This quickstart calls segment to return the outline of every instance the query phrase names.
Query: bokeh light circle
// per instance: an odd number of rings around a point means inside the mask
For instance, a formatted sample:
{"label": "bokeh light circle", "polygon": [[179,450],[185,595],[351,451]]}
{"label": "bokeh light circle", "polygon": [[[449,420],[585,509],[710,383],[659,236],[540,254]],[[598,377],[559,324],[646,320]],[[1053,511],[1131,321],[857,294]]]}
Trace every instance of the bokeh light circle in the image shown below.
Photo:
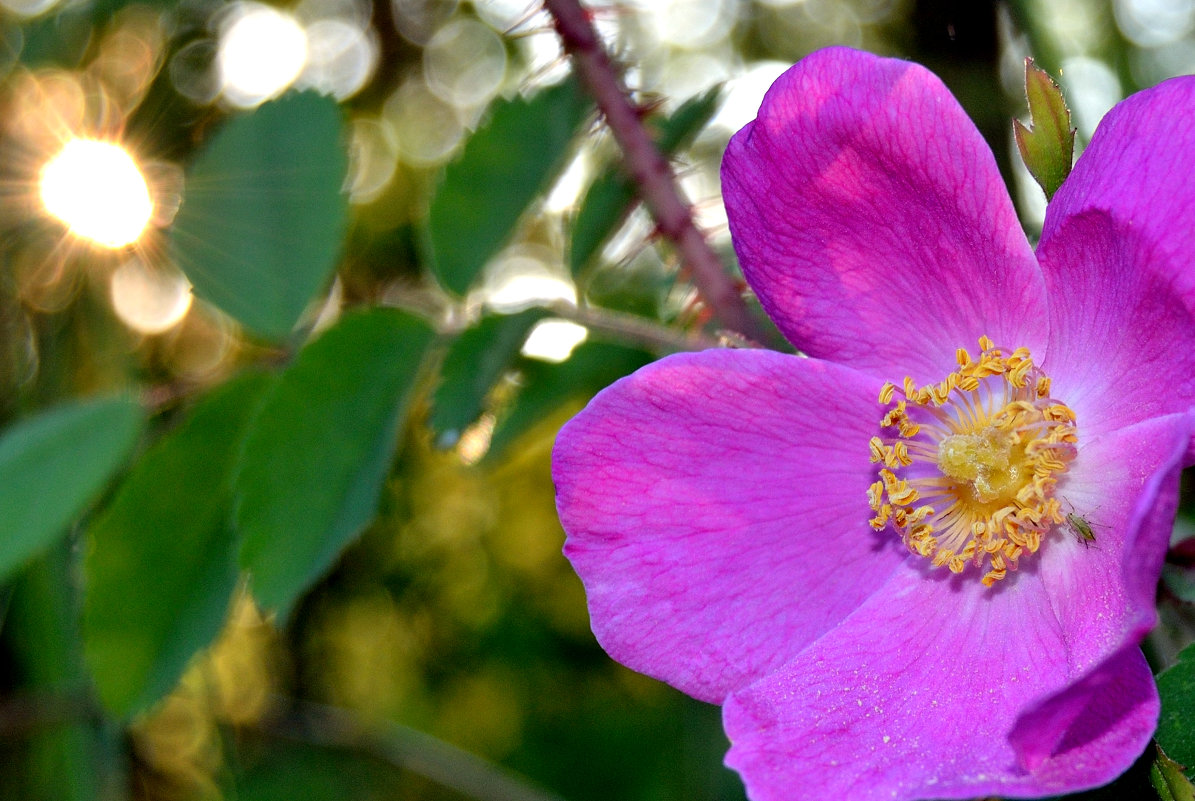
{"label": "bokeh light circle", "polygon": [[144,176],[128,152],[115,143],[90,139],[73,139],[43,166],[39,179],[40,197],[47,211],[68,226],[72,233],[109,248],[120,248],[137,241],[153,214],[153,206]]}
{"label": "bokeh light circle", "polygon": [[466,108],[485,104],[497,94],[503,83],[507,61],[505,48],[499,36],[485,24],[462,17],[453,21],[441,28],[426,45],[423,54],[424,68],[429,88],[441,99],[456,107]]}
{"label": "bokeh light circle", "polygon": [[222,24],[216,59],[220,85],[225,99],[234,106],[250,108],[281,94],[299,77],[307,61],[309,44],[304,29],[293,16],[258,3],[242,2],[233,6]]}
{"label": "bokeh light circle", "polygon": [[192,303],[191,285],[176,269],[164,267],[151,268],[139,257],[134,256],[115,270],[110,280],[110,295],[113,308],[122,321],[135,331],[145,334],[159,334],[171,329],[185,317]]}

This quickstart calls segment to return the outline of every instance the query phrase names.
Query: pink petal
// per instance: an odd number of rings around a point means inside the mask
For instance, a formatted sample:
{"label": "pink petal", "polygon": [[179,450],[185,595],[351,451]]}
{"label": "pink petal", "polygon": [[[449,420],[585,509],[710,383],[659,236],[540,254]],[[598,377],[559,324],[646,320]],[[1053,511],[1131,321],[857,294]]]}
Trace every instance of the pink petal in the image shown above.
{"label": "pink petal", "polygon": [[752,801],[811,801],[834,798],[868,801],[881,799],[968,798],[1032,789],[1043,795],[1077,788],[1070,785],[1042,786],[1017,766],[1015,754],[1006,737],[1025,699],[1064,687],[1068,676],[1065,641],[1040,581],[1025,571],[1004,580],[996,591],[988,591],[972,576],[929,573],[910,563],[837,628],[827,633],[781,670],[730,696],[724,708],[724,723],[732,744],[726,763],[741,773]]}
{"label": "pink petal", "polygon": [[1195,185],[1190,177],[1195,174],[1195,127],[1191,126],[1188,111],[1195,106],[1195,77],[1187,76],[1170,80],[1133,95],[1116,106],[1104,117],[1074,170],[1049,204],[1042,235],[1042,245],[1048,244],[1070,217],[1093,209],[1107,211],[1136,231],[1154,252],[1156,260],[1177,277],[1188,300],[1195,305],[1195,248],[1191,247],[1190,232],[1195,229]]}
{"label": "pink petal", "polygon": [[668,357],[609,387],[560,432],[552,462],[558,507],[568,537],[565,552],[585,584],[595,635],[614,659],[707,701],[721,701],[727,693],[780,666],[851,612],[906,558],[898,538],[871,532],[866,492],[876,470],[869,462],[867,440],[879,427],[878,381],[838,365],[765,351],[716,350]]}
{"label": "pink petal", "polygon": [[1096,543],[1087,549],[1060,531],[1044,544],[1037,563],[1025,557],[1020,570],[988,592],[970,576],[927,575],[912,561],[846,619],[777,672],[730,696],[725,707],[726,728],[733,744],[726,761],[742,774],[754,801],[833,798],[874,799],[967,798],[991,794],[1016,797],[1070,792],[1108,782],[1129,766],[1144,747],[1156,722],[1158,698],[1135,645],[1153,622],[1152,598],[1174,510],[1178,471],[1193,421],[1186,415],[1173,415],[1125,429],[1086,446],[1060,491],[1097,524]]}
{"label": "pink petal", "polygon": [[[1066,765],[1044,760],[1045,770],[1026,772],[1007,737],[1026,698],[1064,689],[1076,678],[1068,668],[1065,637],[1052,614],[1041,583],[1025,572],[996,592],[987,592],[973,579],[928,578],[911,566],[903,570],[845,621],[779,671],[730,696],[724,708],[725,725],[732,744],[726,763],[741,773],[752,801],[815,801],[847,797],[853,801],[974,798],[991,794],[1012,797],[1060,794],[1100,785],[1129,767],[1144,743],[1121,731],[1090,731],[1066,755]],[[1131,727],[1134,735],[1157,709],[1144,698],[1109,725]]]}
{"label": "pink petal", "polygon": [[1052,393],[1076,412],[1081,441],[1141,420],[1190,408],[1195,402],[1195,350],[1189,346],[1195,330],[1195,316],[1173,287],[1173,276],[1158,248],[1152,245],[1140,227],[1096,210],[1068,217],[1039,250],[1048,290],[1051,339],[1043,369],[1053,378]]}
{"label": "pink petal", "polygon": [[[1156,723],[1157,701],[1153,678],[1135,646],[1154,625],[1156,586],[1173,524],[1179,476],[1193,421],[1189,413],[1151,420],[1110,435],[1083,449],[1061,491],[1069,505],[1091,522],[1096,541],[1088,545],[1075,540],[1048,543],[1042,555],[1041,577],[1068,638],[1071,669],[1087,673],[1075,684],[1032,703],[1020,717],[1010,737],[1023,766],[1036,770],[1052,755],[1060,764],[1066,761],[1065,752],[1078,743],[1099,741],[1101,748],[1124,748],[1143,748]],[[1099,722],[1121,715],[1133,715],[1134,724],[1125,723],[1118,732],[1104,731]],[[1123,487],[1141,487],[1138,493],[1124,493]]]}
{"label": "pink petal", "polygon": [[920,65],[833,47],[808,56],[778,79],[765,98],[757,119],[733,137],[723,160],[723,191],[735,244],[746,278],[781,329],[803,351],[897,381],[910,373],[920,384],[940,380],[959,346],[972,348],[983,333],[1010,347],[1025,345],[1038,352],[1044,342],[1045,306],[1041,277],[991,153],[980,134],[942,83]]}
{"label": "pink petal", "polygon": [[1008,737],[1022,767],[1033,772],[1039,780],[1052,785],[1072,786],[1071,777],[1081,780],[1075,784],[1103,784],[1116,778],[1147,745],[1157,725],[1159,702],[1156,685],[1151,671],[1138,647],[1130,646],[1118,652],[1072,685],[1021,715]]}
{"label": "pink petal", "polygon": [[1169,541],[1177,500],[1178,481],[1193,418],[1185,413],[1149,420],[1104,436],[1084,446],[1057,491],[1067,513],[1081,515],[1091,524],[1095,543],[1083,543],[1069,531],[1059,531],[1040,551],[1040,575],[1054,611],[1067,634],[1070,664],[1073,670],[1086,671],[1128,645],[1135,646],[1155,623],[1156,586]]}

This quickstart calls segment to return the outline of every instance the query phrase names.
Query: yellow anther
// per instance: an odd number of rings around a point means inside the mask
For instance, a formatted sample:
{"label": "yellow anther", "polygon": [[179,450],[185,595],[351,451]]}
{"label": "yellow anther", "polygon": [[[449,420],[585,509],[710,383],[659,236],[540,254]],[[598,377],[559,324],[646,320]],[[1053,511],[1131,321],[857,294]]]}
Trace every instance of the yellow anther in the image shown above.
{"label": "yellow anther", "polygon": [[1073,422],[1075,418],[1074,412],[1068,407],[1062,404],[1052,404],[1042,411],[1046,420],[1053,422]]}
{"label": "yellow anther", "polygon": [[930,536],[934,530],[932,525],[925,523],[921,523],[909,529],[911,537],[929,538],[932,539]]}
{"label": "yellow anther", "polygon": [[890,427],[898,424],[898,422],[907,418],[907,406],[904,400],[898,402],[896,406],[889,410],[885,415],[881,424],[884,427]]}
{"label": "yellow anther", "polygon": [[977,390],[980,384],[979,379],[972,375],[966,375],[958,378],[958,388],[966,392],[971,392]]}
{"label": "yellow anther", "polygon": [[928,558],[935,552],[938,542],[936,538],[928,535],[909,539],[908,549],[922,557]]}
{"label": "yellow anther", "polygon": [[936,406],[941,406],[945,404],[949,398],[949,394],[952,388],[949,378],[935,386],[927,387],[932,403]]}
{"label": "yellow anther", "polygon": [[908,519],[911,524],[918,524],[935,513],[934,507],[927,505],[919,506],[910,514]]}
{"label": "yellow anther", "polygon": [[868,492],[869,505],[873,510],[878,511],[881,506],[883,494],[883,481],[877,481],[870,485]]}
{"label": "yellow anther", "polygon": [[[1050,396],[1051,382],[1034,363],[1028,348],[1017,347],[1006,354],[986,335],[979,339],[980,350],[975,357],[963,347],[955,352],[957,368],[939,380],[919,387],[909,375],[898,385],[887,381],[880,389],[880,403],[890,404],[900,389],[905,397],[882,415],[882,427],[896,430],[897,437],[874,437],[868,442],[872,461],[880,464],[879,479],[868,488],[868,504],[875,514],[870,523],[878,530],[889,525],[900,534],[908,550],[956,573],[970,564],[981,570],[981,582],[989,587],[1017,568],[1020,557],[1038,552],[1047,534],[1066,519],[1054,494],[1061,476],[1077,456],[1078,433],[1073,410]],[[912,421],[909,405],[934,408],[917,413],[927,420],[926,426]],[[925,495],[933,499],[933,504],[914,505]],[[907,478],[901,476],[905,468],[914,468]]]}
{"label": "yellow anther", "polygon": [[1023,388],[1026,386],[1027,378],[1029,372],[1034,366],[1031,361],[1027,360],[1010,367],[1009,374],[1009,381],[1014,387]]}

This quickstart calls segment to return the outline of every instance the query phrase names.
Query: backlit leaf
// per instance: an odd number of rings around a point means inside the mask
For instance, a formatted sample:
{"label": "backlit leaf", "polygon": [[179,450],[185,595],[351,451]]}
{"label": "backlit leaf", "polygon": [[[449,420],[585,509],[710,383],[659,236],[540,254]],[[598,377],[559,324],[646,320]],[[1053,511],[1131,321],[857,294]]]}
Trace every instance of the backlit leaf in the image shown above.
{"label": "backlit leaf", "polygon": [[138,403],[126,398],[110,398],[65,404],[15,424],[0,437],[0,580],[5,578],[37,552],[68,532],[69,526],[96,497],[133,450],[143,426],[143,412]]}
{"label": "backlit leaf", "polygon": [[333,99],[310,92],[289,95],[229,120],[208,143],[188,172],[185,196],[172,230],[173,253],[200,297],[207,300],[262,337],[277,340],[287,337],[319,290],[327,284],[336,264],[347,217],[347,199],[341,190],[347,170],[340,111]]}
{"label": "backlit leaf", "polygon": [[247,436],[241,468],[235,483],[238,498],[235,515],[237,527],[243,538],[239,561],[249,571],[252,592],[265,607],[286,613],[296,597],[326,571],[340,552],[373,517],[415,381],[433,333],[422,321],[393,310],[379,309],[347,316],[302,350],[268,395]]}
{"label": "backlit leaf", "polygon": [[156,442],[131,471],[109,506],[89,528],[90,545],[85,564],[86,585],[84,638],[86,655],[103,703],[116,717],[128,717],[156,701],[178,681],[192,656],[210,643],[223,627],[238,575],[236,544],[231,525],[231,475],[245,429],[272,377],[253,372],[218,388],[196,405],[186,421]]}
{"label": "backlit leaf", "polygon": [[487,262],[510,237],[523,212],[561,170],[576,130],[591,108],[574,81],[569,80],[526,99],[500,100],[495,103],[487,123],[469,138],[460,157],[448,165],[431,203],[427,225],[428,261],[443,287],[464,295]]}
{"label": "backlit leaf", "polygon": [[485,397],[503,372],[508,369],[533,327],[549,313],[545,309],[534,308],[512,315],[489,315],[461,334],[450,346],[441,370],[441,381],[435,392],[430,420],[431,427],[438,433],[437,443],[443,447],[453,446],[465,428],[477,420],[483,411]]}

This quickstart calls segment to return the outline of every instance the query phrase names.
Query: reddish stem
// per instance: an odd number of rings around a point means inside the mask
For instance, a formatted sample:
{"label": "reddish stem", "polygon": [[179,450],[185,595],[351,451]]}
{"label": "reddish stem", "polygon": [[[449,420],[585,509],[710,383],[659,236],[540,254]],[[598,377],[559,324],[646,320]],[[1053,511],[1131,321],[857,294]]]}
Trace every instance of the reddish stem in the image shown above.
{"label": "reddish stem", "polygon": [[639,110],[629,99],[618,77],[618,72],[604,48],[586,10],[575,0],[543,0],[565,50],[571,56],[578,74],[604,116],[623,154],[626,168],[641,198],[654,218],[660,233],[673,243],[690,273],[698,292],[723,326],[757,342],[765,341],[763,332],[750,313],[735,284],[693,220],[689,204],[682,198],[670,166],[657,149],[642,123]]}

